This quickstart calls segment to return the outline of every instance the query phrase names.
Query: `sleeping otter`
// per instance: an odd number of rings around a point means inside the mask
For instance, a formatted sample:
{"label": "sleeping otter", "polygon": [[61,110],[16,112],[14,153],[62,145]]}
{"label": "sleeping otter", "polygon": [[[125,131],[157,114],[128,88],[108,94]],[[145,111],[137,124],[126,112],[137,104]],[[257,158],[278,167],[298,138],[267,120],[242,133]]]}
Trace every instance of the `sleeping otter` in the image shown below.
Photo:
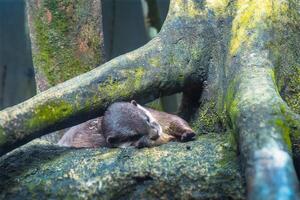
{"label": "sleeping otter", "polygon": [[140,108],[140,107],[134,100],[130,103],[122,102],[115,103],[110,106],[106,111],[103,118],[102,123],[102,131],[108,145],[112,147],[119,147],[136,146],[139,140],[143,141],[147,139],[152,140],[156,140],[162,133],[162,129],[160,125],[152,116],[152,115],[145,110]]}
{"label": "sleeping otter", "polygon": [[194,131],[191,129],[186,121],[175,115],[162,112],[141,106],[134,101],[130,103],[123,102],[115,103],[109,106],[103,117],[96,118],[73,127],[68,131],[64,135],[58,143],[58,145],[76,147],[120,147],[122,148],[130,146],[139,147],[137,148],[155,146],[175,140],[182,141],[187,141],[192,140],[195,135]]}

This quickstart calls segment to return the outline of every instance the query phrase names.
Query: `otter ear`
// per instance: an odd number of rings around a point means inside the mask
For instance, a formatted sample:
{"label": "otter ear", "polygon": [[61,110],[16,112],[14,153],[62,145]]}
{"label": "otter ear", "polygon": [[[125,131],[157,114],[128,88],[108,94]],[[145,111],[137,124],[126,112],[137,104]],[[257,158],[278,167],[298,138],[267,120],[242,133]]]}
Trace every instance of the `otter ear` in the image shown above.
{"label": "otter ear", "polygon": [[109,136],[106,138],[106,142],[109,144],[113,144],[117,142],[118,140],[118,138],[114,136]]}
{"label": "otter ear", "polygon": [[134,100],[132,100],[131,103],[132,104],[136,106],[137,106],[137,102]]}

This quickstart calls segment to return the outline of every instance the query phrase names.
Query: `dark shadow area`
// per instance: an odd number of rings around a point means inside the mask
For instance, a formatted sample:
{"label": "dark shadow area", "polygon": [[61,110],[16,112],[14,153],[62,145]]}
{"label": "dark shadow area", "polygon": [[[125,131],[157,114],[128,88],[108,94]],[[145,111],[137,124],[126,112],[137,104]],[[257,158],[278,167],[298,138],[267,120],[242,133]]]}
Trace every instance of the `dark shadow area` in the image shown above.
{"label": "dark shadow area", "polygon": [[34,73],[32,61],[29,34],[27,27],[25,8],[25,2],[22,0],[0,0],[0,109],[17,104],[31,97],[35,94],[35,88]]}
{"label": "dark shadow area", "polygon": [[104,38],[104,43],[106,55],[108,60],[125,53],[133,50],[145,44],[148,40],[145,30],[142,9],[141,5],[140,0],[103,0],[102,4],[103,6],[103,16]]}
{"label": "dark shadow area", "polygon": [[[145,5],[143,5],[141,0],[102,0],[103,23],[104,35],[104,43],[107,60],[109,60],[120,55],[136,49],[142,46],[148,42],[150,38],[147,32],[144,18],[145,10]],[[168,11],[169,4],[169,0],[150,0],[156,3],[158,11],[160,18],[160,26],[165,19]],[[151,10],[148,7],[149,13]]]}

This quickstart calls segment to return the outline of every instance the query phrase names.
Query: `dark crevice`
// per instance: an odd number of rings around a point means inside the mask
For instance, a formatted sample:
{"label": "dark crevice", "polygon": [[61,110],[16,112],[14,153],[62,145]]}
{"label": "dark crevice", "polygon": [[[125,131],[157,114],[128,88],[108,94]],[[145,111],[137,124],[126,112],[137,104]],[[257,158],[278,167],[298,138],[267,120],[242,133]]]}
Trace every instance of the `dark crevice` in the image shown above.
{"label": "dark crevice", "polygon": [[150,26],[152,26],[156,28],[158,32],[160,31],[162,23],[162,21],[159,14],[159,8],[157,4],[157,1],[155,0],[146,0],[146,1],[148,5],[149,10],[148,17]]}
{"label": "dark crevice", "polygon": [[132,178],[136,181],[136,182],[140,184],[145,182],[146,181],[152,181],[153,179],[150,175],[146,175],[144,176],[136,176]]}
{"label": "dark crevice", "polygon": [[200,105],[199,100],[201,96],[203,89],[204,85],[192,84],[188,84],[188,86],[184,87],[183,92],[182,100],[179,108],[178,115],[187,121],[190,121],[192,117],[193,117]]}

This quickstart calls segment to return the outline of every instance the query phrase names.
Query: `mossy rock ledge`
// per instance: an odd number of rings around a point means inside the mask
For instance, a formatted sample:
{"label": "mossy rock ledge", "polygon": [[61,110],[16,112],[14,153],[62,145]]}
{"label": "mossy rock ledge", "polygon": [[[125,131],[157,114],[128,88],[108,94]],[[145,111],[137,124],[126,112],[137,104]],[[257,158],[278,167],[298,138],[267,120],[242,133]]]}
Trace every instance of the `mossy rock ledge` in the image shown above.
{"label": "mossy rock ledge", "polygon": [[0,158],[0,199],[119,199],[245,199],[245,181],[240,168],[236,148],[232,143],[231,134],[206,134],[198,137],[195,141],[184,143],[172,142],[155,148],[133,149],[135,148],[117,149],[100,148],[96,149],[76,149],[61,147],[39,139],[33,141],[5,155]]}

